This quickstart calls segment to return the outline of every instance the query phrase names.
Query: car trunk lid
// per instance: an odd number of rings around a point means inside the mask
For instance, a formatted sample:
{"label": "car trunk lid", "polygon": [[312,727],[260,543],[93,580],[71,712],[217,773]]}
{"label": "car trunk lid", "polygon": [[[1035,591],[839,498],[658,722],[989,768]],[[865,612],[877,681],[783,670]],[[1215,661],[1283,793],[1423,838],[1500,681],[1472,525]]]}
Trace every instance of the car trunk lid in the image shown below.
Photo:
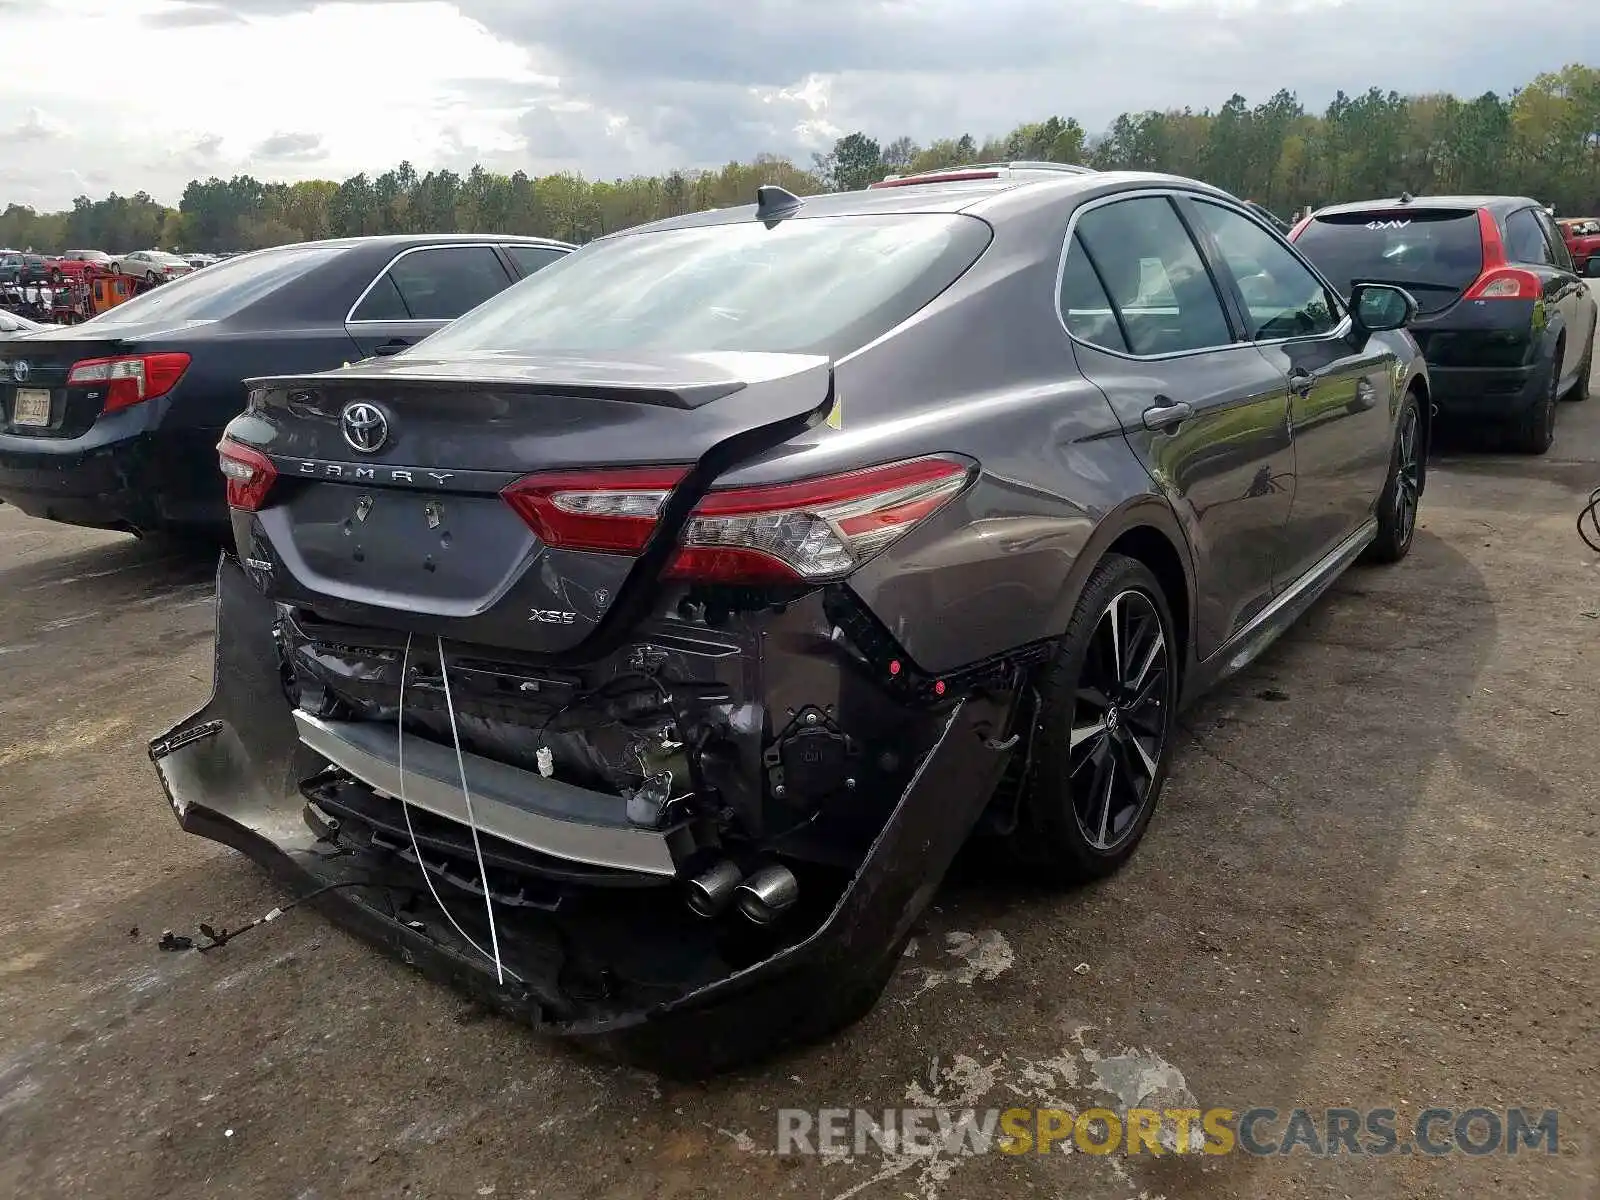
{"label": "car trunk lid", "polygon": [[107,337],[106,332],[81,326],[46,330],[0,343],[0,428],[13,435],[49,438],[79,437],[90,429],[105,407],[107,385],[99,381],[91,385],[67,387],[73,365],[86,360],[113,358],[130,353],[129,343],[119,337]]}
{"label": "car trunk lid", "polygon": [[[251,380],[251,408],[229,426],[228,439],[267,456],[278,476],[259,513],[235,515],[243,555],[257,563],[274,594],[344,622],[384,626],[540,653],[564,653],[585,640],[613,610],[640,561],[664,559],[679,524],[711,481],[735,463],[787,439],[825,416],[831,404],[832,371],[828,358],[810,355],[715,353],[592,357],[488,355],[443,363],[418,356],[306,377]],[[555,473],[570,481],[593,469],[637,468],[641,493],[671,490],[643,545],[551,545],[502,493],[528,476]]]}

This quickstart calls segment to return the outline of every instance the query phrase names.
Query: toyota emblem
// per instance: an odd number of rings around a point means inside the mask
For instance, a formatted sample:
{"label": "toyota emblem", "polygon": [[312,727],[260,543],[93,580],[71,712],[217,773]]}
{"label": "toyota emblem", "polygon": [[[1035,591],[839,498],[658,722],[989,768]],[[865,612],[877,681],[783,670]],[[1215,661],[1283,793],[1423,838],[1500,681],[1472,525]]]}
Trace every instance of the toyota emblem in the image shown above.
{"label": "toyota emblem", "polygon": [[342,411],[341,420],[343,438],[351,448],[363,454],[375,453],[382,448],[388,439],[389,432],[387,418],[379,408],[371,403],[358,401],[347,405]]}
{"label": "toyota emblem", "polygon": [[13,379],[19,384],[26,382],[29,377],[30,371],[29,364],[24,360],[17,360],[12,364],[11,371]]}

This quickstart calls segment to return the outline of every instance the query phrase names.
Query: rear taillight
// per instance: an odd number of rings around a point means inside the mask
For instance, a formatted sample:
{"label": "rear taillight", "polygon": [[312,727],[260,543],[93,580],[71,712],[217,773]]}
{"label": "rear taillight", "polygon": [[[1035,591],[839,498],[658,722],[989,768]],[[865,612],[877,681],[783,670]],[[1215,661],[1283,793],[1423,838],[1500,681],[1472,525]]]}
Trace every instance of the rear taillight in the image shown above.
{"label": "rear taillight", "polygon": [[[964,487],[972,471],[966,463],[931,456],[795,483],[712,490],[701,499],[687,520],[664,575],[679,580],[749,584],[830,582],[847,576],[935,512]],[[502,494],[547,545],[562,548],[638,555],[654,532],[659,512],[688,468],[645,468],[529,476]]]}
{"label": "rear taillight", "polygon": [[1543,294],[1542,282],[1534,273],[1509,266],[1504,243],[1492,213],[1486,209],[1478,209],[1478,215],[1483,263],[1482,274],[1464,294],[1466,300],[1510,299],[1519,300],[1536,300]]}
{"label": "rear taillight", "polygon": [[971,470],[966,464],[939,458],[925,458],[792,484],[711,491],[698,503],[680,537],[680,548],[667,570],[667,577],[729,583],[824,582],[845,577],[936,511],[965,485]]}
{"label": "rear taillight", "polygon": [[191,361],[187,353],[170,352],[136,356],[81,360],[70,367],[67,386],[105,386],[106,392],[101,413],[112,413],[167,394],[179,381]]}
{"label": "rear taillight", "polygon": [[253,512],[260,510],[277,477],[276,468],[268,457],[261,452],[225,437],[218,445],[220,467],[226,482],[226,496],[228,507]]}
{"label": "rear taillight", "polygon": [[1295,242],[1301,234],[1310,224],[1313,219],[1311,216],[1307,216],[1298,222],[1291,230],[1287,236],[1287,240],[1291,242]]}
{"label": "rear taillight", "polygon": [[1525,300],[1539,299],[1543,291],[1541,281],[1533,273],[1515,268],[1500,268],[1485,271],[1465,294],[1464,298],[1470,300],[1508,299]]}
{"label": "rear taillight", "polygon": [[687,467],[603,470],[530,476],[506,488],[502,495],[547,546],[562,549],[634,554],[641,552],[654,529],[660,507],[688,471]]}

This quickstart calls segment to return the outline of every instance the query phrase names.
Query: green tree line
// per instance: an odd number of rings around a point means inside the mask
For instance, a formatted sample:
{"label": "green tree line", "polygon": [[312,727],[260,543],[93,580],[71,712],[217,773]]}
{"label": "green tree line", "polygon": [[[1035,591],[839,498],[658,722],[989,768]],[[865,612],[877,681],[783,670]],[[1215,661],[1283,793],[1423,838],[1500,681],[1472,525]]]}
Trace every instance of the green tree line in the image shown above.
{"label": "green tree line", "polygon": [[1150,169],[1203,179],[1287,216],[1307,206],[1398,193],[1508,193],[1534,196],[1564,214],[1600,214],[1600,68],[1574,64],[1539,77],[1507,96],[1402,95],[1373,88],[1360,95],[1338,94],[1322,113],[1309,112],[1292,92],[1282,91],[1254,106],[1237,93],[1218,109],[1149,111],[1121,115],[1100,135],[1091,137],[1075,118],[1052,116],[980,142],[967,134],[920,145],[905,136],[883,143],[864,132],[852,132],[806,166],[766,154],[716,170],[591,181],[579,175],[435,171],[420,175],[409,162],[374,177],[362,173],[340,182],[268,183],[247,175],[191,181],[175,210],[142,193],[95,200],[80,195],[66,212],[42,213],[12,203],[0,215],[0,244],[41,250],[100,248],[116,253],[153,246],[212,251],[245,250],[301,240],[392,232],[488,231],[548,236],[578,243],[649,220],[709,208],[749,203],[760,183],[775,183],[801,194],[861,187],[888,174],[938,169],[976,161],[1023,159],[1081,163],[1102,169]]}

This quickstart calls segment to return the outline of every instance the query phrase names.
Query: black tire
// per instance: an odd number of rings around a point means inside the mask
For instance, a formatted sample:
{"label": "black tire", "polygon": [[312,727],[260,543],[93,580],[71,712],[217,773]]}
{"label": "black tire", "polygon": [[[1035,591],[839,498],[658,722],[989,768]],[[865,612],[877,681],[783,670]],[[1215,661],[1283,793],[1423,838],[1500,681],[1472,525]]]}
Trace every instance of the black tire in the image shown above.
{"label": "black tire", "polygon": [[1041,675],[1031,766],[1019,804],[1017,827],[1007,840],[1011,859],[1021,866],[1060,884],[1080,883],[1113,874],[1134,854],[1157,804],[1171,758],[1181,658],[1170,606],[1158,578],[1140,561],[1112,553],[1099,563],[1090,577],[1053,659]]}
{"label": "black tire", "polygon": [[158,284],[160,280],[154,270],[146,273],[146,283],[153,287]]}
{"label": "black tire", "polygon": [[1512,428],[1509,440],[1513,449],[1523,454],[1544,455],[1553,443],[1559,397],[1559,368],[1564,348],[1558,344],[1551,361],[1547,379],[1538,402],[1531,406],[1517,421]]}
{"label": "black tire", "polygon": [[114,261],[109,264],[109,271],[113,274],[121,274],[121,267],[119,263]]}
{"label": "black tire", "polygon": [[1378,535],[1365,555],[1370,561],[1378,563],[1395,563],[1407,556],[1413,542],[1423,480],[1425,450],[1419,401],[1415,392],[1407,391],[1397,422],[1389,476],[1377,507]]}
{"label": "black tire", "polygon": [[51,269],[49,277],[50,283],[52,287],[58,287],[62,284],[63,276],[59,268]]}
{"label": "black tire", "polygon": [[[1568,404],[1588,400],[1592,387],[1595,346],[1592,338],[1590,348],[1579,370],[1577,380],[1574,385],[1563,398]],[[1600,337],[1600,330],[1597,330],[1596,337]]]}

